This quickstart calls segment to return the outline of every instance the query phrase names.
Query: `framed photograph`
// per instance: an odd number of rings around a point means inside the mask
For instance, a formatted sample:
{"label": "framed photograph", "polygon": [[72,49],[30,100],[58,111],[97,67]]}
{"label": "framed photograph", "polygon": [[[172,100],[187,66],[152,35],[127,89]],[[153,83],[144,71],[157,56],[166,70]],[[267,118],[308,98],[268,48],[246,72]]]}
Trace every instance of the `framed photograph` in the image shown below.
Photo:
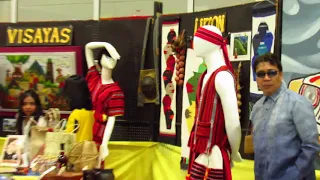
{"label": "framed photograph", "polygon": [[1,107],[0,111],[8,116],[14,115],[18,108],[19,104],[19,96],[26,90],[33,89],[38,93],[44,110],[51,108],[58,108],[62,111],[69,111],[68,103],[62,93],[62,89],[64,86],[65,79],[72,75],[77,74],[82,75],[82,52],[80,46],[67,46],[65,47],[20,47],[0,48],[0,97]]}
{"label": "framed photograph", "polygon": [[230,61],[250,61],[251,57],[251,31],[249,31],[245,32],[231,33],[230,44],[230,50],[229,55]]}
{"label": "framed photograph", "polygon": [[10,135],[8,136],[7,137],[5,143],[2,150],[1,159],[1,166],[14,166],[16,167],[20,165],[21,161],[22,149],[23,151],[24,146],[25,136],[23,135]]}
{"label": "framed photograph", "polygon": [[2,131],[7,132],[16,132],[16,119],[14,118],[4,118],[3,120],[2,127]]}

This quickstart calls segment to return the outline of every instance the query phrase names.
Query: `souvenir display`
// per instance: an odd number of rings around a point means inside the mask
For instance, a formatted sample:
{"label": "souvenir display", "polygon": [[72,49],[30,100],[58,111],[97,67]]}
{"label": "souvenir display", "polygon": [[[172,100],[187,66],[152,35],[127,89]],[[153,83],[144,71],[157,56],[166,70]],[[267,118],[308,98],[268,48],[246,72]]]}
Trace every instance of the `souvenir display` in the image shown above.
{"label": "souvenir display", "polygon": [[[192,3],[187,5],[191,13],[183,13],[163,14],[163,8],[175,10],[172,5],[160,2],[154,2],[153,15],[141,16],[139,14],[152,11],[146,7],[138,9],[132,17],[114,18],[112,12],[108,18],[99,17],[100,11],[106,7],[97,1],[93,3],[94,20],[80,20],[55,22],[60,14],[52,19],[43,21],[25,22],[31,14],[25,12],[16,17],[14,1],[11,10],[13,24],[4,23],[0,31],[0,133],[0,175],[7,174],[14,179],[23,179],[25,175],[30,179],[75,179],[138,180],[143,179],[164,180],[168,179],[209,180],[254,179],[254,145],[252,140],[254,136],[250,122],[251,107],[263,95],[256,83],[256,75],[253,71],[253,64],[259,56],[269,52],[282,52],[280,59],[283,65],[284,79],[290,89],[304,96],[312,102],[316,117],[320,117],[320,97],[318,77],[320,77],[315,57],[318,40],[312,36],[319,35],[310,20],[315,19],[311,14],[317,14],[317,0],[285,3],[286,8],[282,9],[283,2],[271,0],[197,12],[192,12]],[[45,19],[48,12],[38,16],[36,9],[31,16]],[[308,29],[302,33],[291,33],[302,29]],[[316,162],[320,170],[320,159],[318,155]],[[310,48],[303,48],[307,42],[311,44]],[[282,27],[282,16],[287,18]],[[288,31],[288,25],[297,27]],[[301,72],[295,67],[302,67]],[[307,50],[303,55],[301,49]],[[24,175],[17,178],[13,175]],[[320,124],[318,130],[320,135]]]}

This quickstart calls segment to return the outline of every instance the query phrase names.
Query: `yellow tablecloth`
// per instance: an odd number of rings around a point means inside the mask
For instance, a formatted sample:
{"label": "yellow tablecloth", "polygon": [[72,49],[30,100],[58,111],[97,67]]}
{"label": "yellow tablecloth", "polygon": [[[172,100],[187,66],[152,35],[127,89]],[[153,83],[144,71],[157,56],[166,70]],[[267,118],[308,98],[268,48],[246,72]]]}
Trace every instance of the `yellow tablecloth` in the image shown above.
{"label": "yellow tablecloth", "polygon": [[[107,168],[114,169],[114,173],[116,177],[116,180],[184,180],[185,178],[186,172],[182,172],[180,169],[181,148],[176,146],[169,145],[161,143],[149,142],[112,142],[109,144],[110,154],[106,159],[106,164],[105,164]],[[254,180],[254,161],[248,160],[244,160],[244,162],[238,163],[234,163],[234,167],[232,169],[232,174],[233,180]],[[317,170],[317,179],[320,179],[320,172]]]}
{"label": "yellow tablecloth", "polygon": [[[107,168],[114,169],[114,173],[116,177],[116,180],[181,180],[185,179],[186,172],[182,172],[180,169],[180,157],[181,159],[180,147],[173,146],[161,143],[145,142],[111,142],[109,146],[110,150],[110,155],[106,159],[106,164],[105,164]],[[233,179],[236,180],[249,180],[254,179],[253,168],[253,161],[246,160],[242,163],[235,163],[235,167],[232,169]]]}
{"label": "yellow tablecloth", "polygon": [[[110,153],[105,162],[106,168],[114,170],[116,180],[184,180],[185,174],[187,172],[180,171],[180,152],[181,148],[174,146],[161,143],[151,142],[110,142],[109,147]],[[235,165],[232,169],[233,180],[254,180],[253,161],[249,160],[245,160],[243,163],[235,163]],[[17,180],[36,180],[38,177],[22,177],[14,176],[13,178]],[[0,149],[2,149],[5,138],[0,138]],[[317,170],[317,179],[320,179],[320,172]]]}

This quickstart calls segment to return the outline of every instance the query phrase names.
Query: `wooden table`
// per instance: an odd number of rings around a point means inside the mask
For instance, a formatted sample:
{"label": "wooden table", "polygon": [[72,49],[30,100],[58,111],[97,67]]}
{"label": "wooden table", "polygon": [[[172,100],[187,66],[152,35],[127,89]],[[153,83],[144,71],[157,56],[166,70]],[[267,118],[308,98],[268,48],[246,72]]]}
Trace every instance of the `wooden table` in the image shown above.
{"label": "wooden table", "polygon": [[52,174],[47,175],[42,179],[45,180],[81,180],[83,176],[82,172],[77,173],[73,172],[64,172],[66,173],[62,173],[60,176]]}

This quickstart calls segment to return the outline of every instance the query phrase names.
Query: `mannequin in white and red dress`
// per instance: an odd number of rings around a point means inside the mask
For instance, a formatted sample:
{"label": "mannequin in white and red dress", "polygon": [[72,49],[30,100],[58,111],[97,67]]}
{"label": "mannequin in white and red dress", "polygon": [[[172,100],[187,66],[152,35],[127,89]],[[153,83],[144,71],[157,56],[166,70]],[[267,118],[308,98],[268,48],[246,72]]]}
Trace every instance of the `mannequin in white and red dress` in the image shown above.
{"label": "mannequin in white and red dress", "polygon": [[[93,139],[99,147],[100,159],[103,162],[105,158],[109,155],[108,145],[114,126],[116,116],[122,116],[124,113],[124,95],[122,91],[117,82],[114,82],[112,78],[112,71],[115,67],[120,56],[114,47],[110,44],[106,42],[89,42],[85,47],[86,59],[89,70],[86,76],[87,83],[91,94],[93,107],[95,120],[93,128]],[[101,74],[97,69],[95,65],[95,61],[92,49],[102,48],[100,60],[101,68]]]}
{"label": "mannequin in white and red dress", "polygon": [[242,159],[239,150],[241,139],[241,132],[236,93],[236,89],[233,70],[232,66],[229,60],[225,42],[219,29],[214,26],[203,26],[198,29],[194,37],[194,51],[197,56],[203,58],[208,69],[200,76],[196,97],[196,116],[194,125],[192,129],[188,145],[190,148],[190,156],[187,180],[232,180],[231,169],[231,165],[232,161],[242,162]]}

